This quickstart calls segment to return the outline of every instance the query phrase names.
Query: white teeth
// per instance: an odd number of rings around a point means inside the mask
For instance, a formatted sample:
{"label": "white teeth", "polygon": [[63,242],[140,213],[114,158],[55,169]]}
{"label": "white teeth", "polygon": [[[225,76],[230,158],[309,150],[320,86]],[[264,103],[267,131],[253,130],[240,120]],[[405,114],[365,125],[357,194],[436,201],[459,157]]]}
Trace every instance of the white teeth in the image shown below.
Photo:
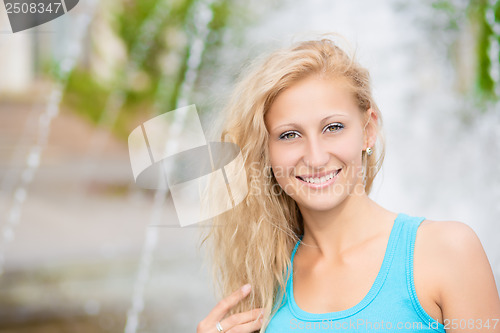
{"label": "white teeth", "polygon": [[306,177],[302,179],[308,183],[317,184],[323,183],[331,179],[337,174],[338,174],[338,171],[336,171],[328,175],[324,176],[320,178],[319,177],[313,178]]}

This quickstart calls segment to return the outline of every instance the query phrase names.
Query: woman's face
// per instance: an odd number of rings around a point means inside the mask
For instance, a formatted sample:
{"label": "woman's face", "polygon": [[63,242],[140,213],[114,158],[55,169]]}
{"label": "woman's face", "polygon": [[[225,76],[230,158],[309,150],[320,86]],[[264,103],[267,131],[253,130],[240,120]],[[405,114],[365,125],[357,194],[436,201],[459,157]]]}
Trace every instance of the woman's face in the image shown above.
{"label": "woman's face", "polygon": [[316,77],[309,77],[296,83],[279,94],[264,117],[269,136],[269,148],[270,160],[274,175],[281,188],[297,202],[300,207],[315,210],[328,210],[340,204],[351,194],[364,193],[362,170],[362,150],[372,146],[376,138],[372,126],[365,126],[366,119],[376,120],[376,113],[369,109],[369,117],[365,118],[356,103],[353,95],[341,80],[327,80]]}

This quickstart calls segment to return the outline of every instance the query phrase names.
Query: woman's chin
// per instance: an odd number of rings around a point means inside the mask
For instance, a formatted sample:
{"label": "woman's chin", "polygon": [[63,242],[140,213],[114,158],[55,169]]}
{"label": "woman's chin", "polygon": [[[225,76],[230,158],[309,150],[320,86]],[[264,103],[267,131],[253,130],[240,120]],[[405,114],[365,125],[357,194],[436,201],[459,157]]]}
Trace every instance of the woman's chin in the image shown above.
{"label": "woman's chin", "polygon": [[328,211],[334,209],[340,205],[344,198],[342,198],[337,195],[310,195],[308,196],[296,196],[294,199],[297,203],[301,209],[306,209],[312,211]]}

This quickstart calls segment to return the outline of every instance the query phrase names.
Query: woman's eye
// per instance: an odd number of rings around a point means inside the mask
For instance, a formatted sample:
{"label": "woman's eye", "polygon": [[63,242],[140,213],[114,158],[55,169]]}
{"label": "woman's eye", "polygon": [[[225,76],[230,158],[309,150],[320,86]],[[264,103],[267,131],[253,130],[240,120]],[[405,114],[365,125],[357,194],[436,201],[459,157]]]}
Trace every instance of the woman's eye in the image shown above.
{"label": "woman's eye", "polygon": [[339,130],[345,127],[340,123],[333,123],[331,124],[330,124],[325,127],[325,131],[332,132],[338,131]]}
{"label": "woman's eye", "polygon": [[298,133],[293,131],[288,131],[290,132],[286,132],[282,134],[281,134],[279,138],[283,140],[288,140],[293,139],[297,137],[298,137]]}

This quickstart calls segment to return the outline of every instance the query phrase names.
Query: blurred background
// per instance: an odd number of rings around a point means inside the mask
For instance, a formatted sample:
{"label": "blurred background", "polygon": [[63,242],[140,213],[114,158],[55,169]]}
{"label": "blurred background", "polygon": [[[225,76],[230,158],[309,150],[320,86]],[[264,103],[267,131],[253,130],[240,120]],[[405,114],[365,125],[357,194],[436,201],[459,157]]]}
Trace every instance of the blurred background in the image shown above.
{"label": "blurred background", "polygon": [[196,104],[207,137],[217,126],[222,108],[242,67],[255,57],[278,46],[326,32],[341,33],[356,48],[359,61],[371,71],[377,104],[382,111],[387,145],[386,159],[371,196],[390,210],[437,220],[459,220],[471,226],[481,239],[499,285],[500,279],[500,60],[500,1],[494,0],[351,0],[270,1],[216,0],[93,0],[81,1],[76,8],[56,20],[13,35],[4,6],[0,10],[0,332],[194,332],[199,321],[206,316],[216,302],[195,227],[180,227],[169,197],[136,186],[128,157],[127,138],[133,129],[157,115],[190,104]]}

